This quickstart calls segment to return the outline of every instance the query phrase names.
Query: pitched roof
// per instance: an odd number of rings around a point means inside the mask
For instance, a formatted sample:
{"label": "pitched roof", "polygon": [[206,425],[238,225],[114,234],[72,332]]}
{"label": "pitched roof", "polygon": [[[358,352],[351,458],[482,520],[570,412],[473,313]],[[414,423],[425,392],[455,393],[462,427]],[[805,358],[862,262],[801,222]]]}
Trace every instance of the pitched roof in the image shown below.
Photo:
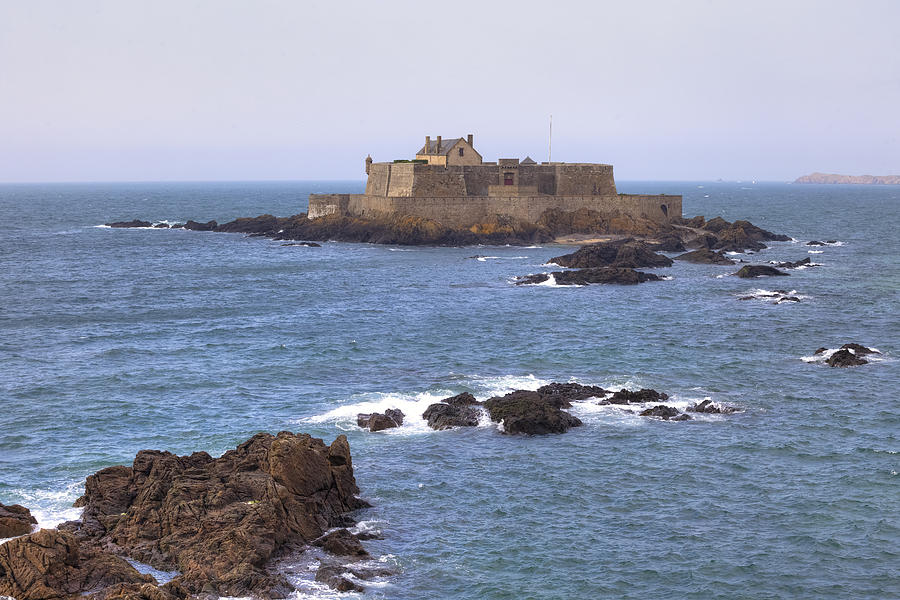
{"label": "pitched roof", "polygon": [[436,139],[429,142],[427,150],[425,145],[415,154],[420,155],[446,155],[458,141],[463,141],[463,138],[442,138],[440,148],[438,148]]}
{"label": "pitched roof", "polygon": [[519,164],[528,165],[532,165],[537,164],[530,156],[526,156],[526,158]]}

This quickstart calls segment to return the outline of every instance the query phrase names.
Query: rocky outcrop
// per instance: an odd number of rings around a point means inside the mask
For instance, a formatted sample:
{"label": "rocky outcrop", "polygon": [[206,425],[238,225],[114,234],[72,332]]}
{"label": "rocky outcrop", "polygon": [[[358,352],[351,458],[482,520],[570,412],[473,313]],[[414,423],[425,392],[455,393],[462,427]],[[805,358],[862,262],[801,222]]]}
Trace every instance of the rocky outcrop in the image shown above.
{"label": "rocky outcrop", "polygon": [[701,248],[675,257],[675,260],[681,260],[689,262],[705,264],[709,264],[732,265],[736,263],[733,260],[724,255],[724,251],[716,252],[708,248]]}
{"label": "rocky outcrop", "polygon": [[773,265],[778,268],[785,269],[793,269],[802,267],[815,266],[809,257],[807,257],[801,260],[793,262],[788,261],[782,262],[774,262]]}
{"label": "rocky outcrop", "polygon": [[218,225],[215,220],[211,220],[205,223],[200,223],[192,220],[188,220],[183,226],[184,229],[196,231],[213,231],[217,230]]}
{"label": "rocky outcrop", "polygon": [[114,584],[152,584],[156,581],[148,575],[142,575],[123,559],[84,542],[71,533],[46,529],[35,533],[16,538],[0,546],[0,596],[10,596],[18,600],[40,600],[73,599],[85,594],[96,592]]}
{"label": "rocky outcrop", "polygon": [[657,406],[647,409],[639,413],[642,416],[652,417],[664,420],[680,421],[691,420],[692,416],[679,412],[676,408],[664,405],[657,405]]}
{"label": "rocky outcrop", "polygon": [[551,258],[549,262],[564,267],[582,269],[600,267],[639,268],[667,267],[672,265],[672,259],[656,253],[651,245],[629,238],[621,240],[591,244],[582,247],[574,253]]}
{"label": "rocky outcrop", "polygon": [[482,413],[478,407],[481,403],[470,393],[463,393],[456,396],[444,399],[437,403],[429,405],[422,416],[431,428],[437,430],[443,430],[458,427],[470,427],[477,426]]}
{"label": "rocky outcrop", "polygon": [[557,285],[585,285],[602,283],[609,284],[632,285],[649,281],[658,281],[662,279],[657,275],[628,268],[620,268],[601,267],[593,268],[528,275],[517,279],[516,285],[533,285],[548,282],[552,276]]}
{"label": "rocky outcrop", "polygon": [[810,246],[824,246],[828,245],[837,244],[837,240],[829,240],[825,242],[820,241],[816,240],[814,240],[806,243],[805,245]]}
{"label": "rocky outcrop", "polygon": [[641,403],[658,402],[668,400],[669,394],[659,392],[653,389],[643,388],[635,391],[624,389],[614,392],[611,397],[603,399],[599,404],[622,404]]}
{"label": "rocky outcrop", "polygon": [[871,354],[880,354],[880,351],[874,348],[870,348],[857,343],[846,343],[839,348],[842,350],[847,350],[851,351],[858,356],[862,355]]}
{"label": "rocky outcrop", "polygon": [[37,523],[36,519],[31,514],[29,509],[17,504],[7,506],[0,503],[0,539],[24,535],[32,532]]}
{"label": "rocky outcrop", "polygon": [[291,242],[287,243],[284,243],[280,246],[289,247],[307,247],[318,248],[322,245],[314,242]]}
{"label": "rocky outcrop", "polygon": [[281,432],[277,436],[261,433],[215,459],[202,451],[185,457],[158,451],[141,451],[131,467],[109,467],[87,478],[84,495],[77,504],[84,507],[83,522],[77,534],[87,541],[127,555],[162,570],[178,570],[181,574],[173,580],[190,594],[207,593],[232,596],[270,596],[284,594],[291,589],[284,578],[267,570],[268,562],[281,552],[303,547],[322,536],[329,528],[346,525],[346,513],[368,505],[359,499],[347,439],[342,434],[329,446],[310,435]]}
{"label": "rocky outcrop", "polygon": [[[377,577],[385,577],[395,574],[394,570],[385,566],[374,565],[370,563],[345,563],[332,560],[323,560],[316,571],[315,580],[325,584],[339,592],[361,592],[366,589],[356,580],[369,581]],[[353,579],[347,576],[352,575]]]}
{"label": "rocky outcrop", "polygon": [[543,400],[558,408],[566,408],[570,407],[572,402],[585,400],[591,398],[601,398],[610,392],[598,386],[586,385],[575,383],[554,383],[556,382],[538,388],[537,393],[541,396]]}
{"label": "rocky outcrop", "polygon": [[854,353],[847,349],[840,349],[832,354],[826,361],[826,364],[832,367],[848,367],[864,365],[868,363],[868,361],[858,356]]}
{"label": "rocky outcrop", "polygon": [[730,406],[718,404],[709,399],[706,399],[701,402],[690,406],[687,409],[688,412],[693,412],[711,414],[731,414],[739,411],[738,408]]}
{"label": "rocky outcrop", "polygon": [[741,278],[754,278],[764,276],[788,276],[789,274],[779,270],[773,266],[767,265],[746,265],[734,274]]}
{"label": "rocky outcrop", "polygon": [[403,423],[404,417],[404,413],[398,409],[388,409],[383,413],[377,413],[365,414],[361,413],[357,415],[357,423],[359,427],[368,428],[370,431],[375,432],[391,428],[400,427]]}
{"label": "rocky outcrop", "polygon": [[801,298],[795,295],[797,291],[775,290],[771,291],[763,290],[759,290],[749,295],[739,297],[740,300],[755,300],[772,301],[773,304],[790,303],[797,303],[801,302]]}
{"label": "rocky outcrop", "polygon": [[540,435],[554,433],[563,433],[572,427],[580,426],[582,423],[579,419],[555,406],[553,401],[534,391],[517,390],[503,396],[490,398],[484,404],[492,421],[502,423],[504,433],[511,434],[520,434]]}
{"label": "rocky outcrop", "polygon": [[345,528],[341,528],[330,532],[318,539],[314,541],[314,545],[322,547],[326,551],[336,556],[366,557],[370,554],[364,549],[358,537]]}

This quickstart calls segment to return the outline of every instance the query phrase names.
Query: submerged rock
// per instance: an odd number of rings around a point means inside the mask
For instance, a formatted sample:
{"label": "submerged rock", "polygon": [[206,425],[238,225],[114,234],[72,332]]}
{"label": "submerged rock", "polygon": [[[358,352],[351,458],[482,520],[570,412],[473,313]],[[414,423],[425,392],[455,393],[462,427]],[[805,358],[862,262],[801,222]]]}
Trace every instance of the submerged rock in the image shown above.
{"label": "submerged rock", "polygon": [[583,425],[579,419],[555,406],[552,401],[533,391],[518,390],[502,396],[489,398],[484,404],[493,422],[502,422],[504,433],[511,434],[521,433],[535,435],[554,433],[563,433],[574,427]]}
{"label": "submerged rock", "polygon": [[443,430],[458,427],[470,427],[478,425],[481,415],[481,410],[477,406],[481,404],[470,393],[464,393],[445,399],[440,402],[429,405],[422,416],[431,428],[437,430]]}
{"label": "submerged rock", "polygon": [[106,226],[114,228],[148,228],[152,226],[152,223],[148,221],[138,220],[136,219],[131,221],[124,221],[118,222],[106,223]]}
{"label": "submerged rock", "polygon": [[685,260],[683,261],[705,264],[711,264],[732,265],[736,262],[724,255],[724,251],[716,252],[708,248],[700,248],[700,249],[685,253],[675,257],[675,260]]}
{"label": "submerged rock", "polygon": [[854,352],[857,356],[869,354],[881,354],[877,349],[867,347],[857,343],[848,343],[841,346],[840,350],[850,350]]}
{"label": "submerged rock", "polygon": [[24,535],[32,532],[37,523],[36,519],[32,516],[30,510],[23,506],[17,504],[9,505],[4,505],[0,502],[0,538],[9,538]]}
{"label": "submerged rock", "polygon": [[361,413],[357,415],[357,422],[358,426],[369,429],[370,431],[375,432],[387,429],[402,426],[405,414],[398,409],[388,409],[383,413],[377,413],[365,414]]}
{"label": "submerged rock", "polygon": [[742,278],[754,278],[762,276],[788,276],[789,274],[779,270],[773,266],[765,265],[746,265],[739,270],[735,275]]}
{"label": "submerged rock", "polygon": [[152,584],[156,582],[150,575],[142,575],[126,561],[81,540],[71,533],[45,529],[35,533],[16,538],[0,546],[0,596],[9,596],[19,600],[39,600],[73,598],[116,584]]}
{"label": "submerged rock", "polygon": [[122,551],[129,556],[161,570],[178,570],[182,573],[173,580],[191,594],[210,593],[227,596],[270,596],[290,588],[284,577],[267,570],[267,564],[282,551],[302,547],[321,537],[328,529],[346,524],[346,513],[369,505],[359,498],[346,436],[341,435],[329,446],[309,435],[280,432],[277,436],[261,433],[215,459],[203,451],[185,457],[158,451],[140,451],[131,467],[108,467],[87,478],[84,495],[77,504],[84,507],[83,522],[79,535],[87,541]]}
{"label": "submerged rock", "polygon": [[292,242],[288,243],[284,243],[280,245],[288,247],[321,247],[321,244],[314,242]]}
{"label": "submerged rock", "polygon": [[567,271],[529,275],[520,278],[516,281],[516,285],[533,285],[548,282],[552,276],[557,285],[585,285],[601,283],[610,284],[632,285],[649,281],[658,281],[662,279],[656,275],[627,268],[598,267]]}
{"label": "submerged rock", "polygon": [[672,259],[656,253],[651,245],[644,242],[637,241],[632,238],[627,238],[621,240],[597,243],[584,246],[575,252],[565,255],[552,258],[548,262],[557,264],[563,267],[576,268],[617,267],[633,269],[639,268],[667,267],[672,265]]}
{"label": "submerged rock", "polygon": [[840,349],[834,353],[826,360],[826,364],[832,367],[848,367],[864,365],[868,363],[868,361],[859,357],[850,350],[848,349]]}
{"label": "submerged rock", "polygon": [[397,574],[396,570],[387,566],[356,562],[344,563],[332,560],[322,560],[316,572],[315,578],[317,582],[324,583],[336,591],[345,592],[360,592],[365,591],[365,587],[355,580],[369,581],[378,577],[385,577]]}

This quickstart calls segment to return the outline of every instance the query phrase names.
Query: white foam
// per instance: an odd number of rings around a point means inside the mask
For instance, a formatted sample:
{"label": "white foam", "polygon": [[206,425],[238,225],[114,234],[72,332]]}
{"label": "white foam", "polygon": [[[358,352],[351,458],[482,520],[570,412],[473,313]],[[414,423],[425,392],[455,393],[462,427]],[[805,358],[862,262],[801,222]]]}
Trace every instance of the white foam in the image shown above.
{"label": "white foam", "polygon": [[811,254],[821,254],[825,252],[821,250],[820,250],[808,250],[808,253]]}
{"label": "white foam", "polygon": [[480,256],[475,259],[480,262],[485,262],[489,259],[498,259],[502,257],[496,256]]}
{"label": "white foam", "polygon": [[533,246],[529,246],[523,247],[526,249],[539,249],[543,248],[542,246],[532,245]]}
{"label": "white foam", "polygon": [[[840,348],[830,348],[820,353],[807,356],[801,356],[801,361],[809,363],[824,363],[834,354],[840,350]],[[861,355],[861,358],[871,362],[881,362],[889,359],[881,351],[873,347],[867,347],[873,352],[871,353]],[[850,353],[856,355],[856,352],[853,348],[848,349]]]}
{"label": "white foam", "polygon": [[674,280],[674,276],[666,275],[662,276],[660,276],[660,279],[664,281],[669,281]]}
{"label": "white foam", "polygon": [[53,529],[63,522],[80,519],[84,508],[76,508],[71,505],[83,492],[83,479],[66,484],[62,489],[50,490],[41,490],[17,489],[13,490],[14,494],[22,499],[16,502],[29,508],[34,518],[38,521],[37,528],[44,529]]}

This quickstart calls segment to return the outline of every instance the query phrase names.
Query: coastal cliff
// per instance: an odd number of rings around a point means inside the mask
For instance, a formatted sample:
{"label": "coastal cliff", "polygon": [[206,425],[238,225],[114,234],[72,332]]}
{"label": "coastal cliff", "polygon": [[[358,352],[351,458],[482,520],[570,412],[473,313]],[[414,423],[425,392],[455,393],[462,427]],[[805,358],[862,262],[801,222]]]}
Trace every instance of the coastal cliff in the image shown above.
{"label": "coastal cliff", "polygon": [[811,174],[799,177],[793,183],[832,184],[868,184],[891,185],[900,185],[900,175],[886,175],[882,176],[864,175],[855,176],[851,175],[829,174],[816,172]]}

